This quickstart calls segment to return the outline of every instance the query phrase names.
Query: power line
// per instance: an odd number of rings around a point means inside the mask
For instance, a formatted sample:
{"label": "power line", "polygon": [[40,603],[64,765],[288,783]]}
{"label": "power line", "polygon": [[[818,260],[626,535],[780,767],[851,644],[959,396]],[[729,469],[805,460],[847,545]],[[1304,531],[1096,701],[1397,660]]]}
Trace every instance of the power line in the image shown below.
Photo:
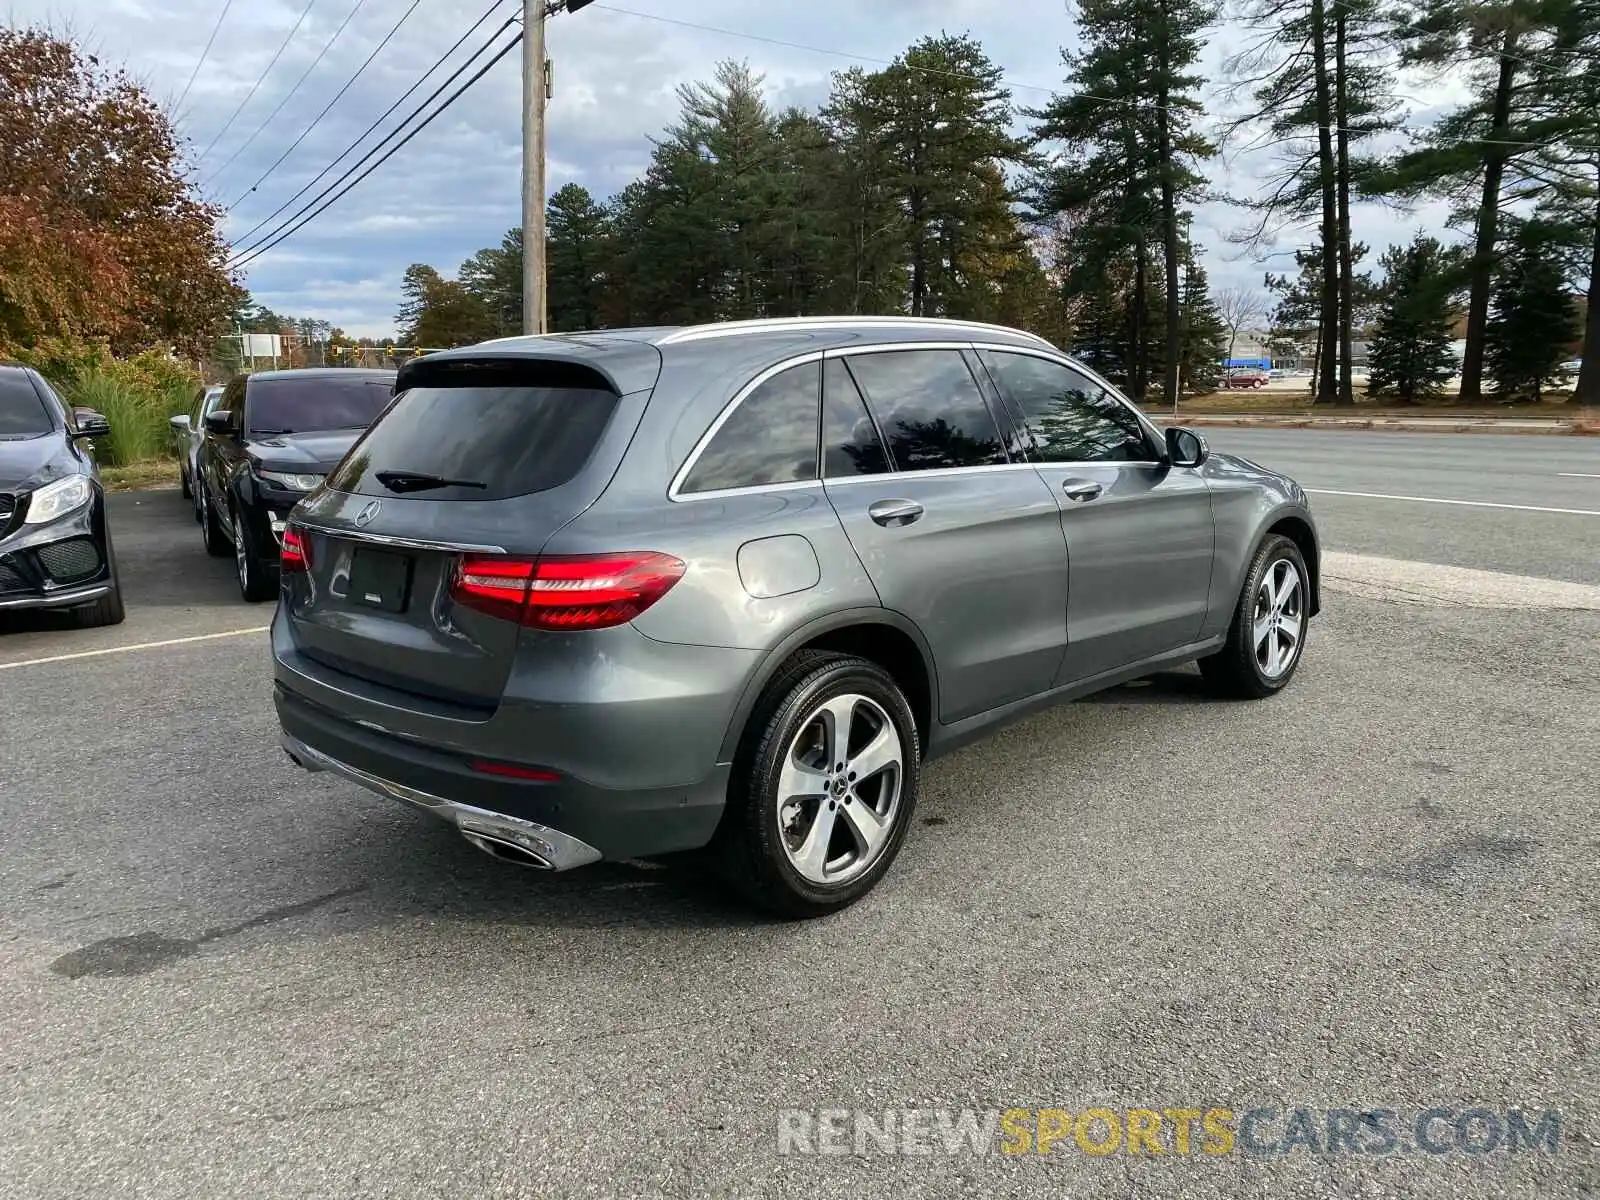
{"label": "power line", "polygon": [[[231,257],[234,263],[255,251],[301,218],[304,214],[337,189],[383,148],[384,142],[380,140],[340,176],[293,214],[254,243],[234,251]],[[387,139],[391,141],[483,56],[491,50],[496,39],[507,29],[518,23],[514,15],[502,23],[482,46],[475,50],[425,99],[388,132]],[[437,112],[429,116],[429,121]]]}
{"label": "power line", "polygon": [[352,76],[280,156],[229,207],[234,208],[252,193],[284,162],[350,89],[404,24],[420,4],[422,0],[413,0],[410,5]]}
{"label": "power line", "polygon": [[457,41],[382,114],[340,154],[280,206],[237,239],[235,243],[245,241],[280,215],[320,181],[351,153],[442,66],[467,39],[504,4],[507,0],[492,0],[491,4],[478,19]]}
{"label": "power line", "polygon": [[174,115],[179,112],[214,44],[223,23],[234,0],[225,0],[222,10],[188,81],[173,108]]}
{"label": "power line", "polygon": [[289,44],[311,10],[316,4],[318,0],[308,0],[307,5],[284,41],[280,46],[245,98],[197,159],[197,163],[205,158],[231,126],[256,93]]}
{"label": "power line", "polygon": [[249,137],[236,148],[226,161],[211,174],[210,179],[214,181],[221,176],[249,145],[267,128],[304,84],[323,59],[336,43],[354,18],[366,4],[368,0],[358,0],[304,73],[280,100],[278,104]]}
{"label": "power line", "polygon": [[[447,109],[511,51],[517,48],[523,39],[523,33],[520,29],[497,53],[420,124],[392,147],[342,191],[308,214],[294,226],[286,229],[274,238],[256,247],[248,255],[231,264],[235,268],[241,268],[290,237],[351,191],[363,180],[402,148]],[[495,36],[505,29],[503,25]]]}

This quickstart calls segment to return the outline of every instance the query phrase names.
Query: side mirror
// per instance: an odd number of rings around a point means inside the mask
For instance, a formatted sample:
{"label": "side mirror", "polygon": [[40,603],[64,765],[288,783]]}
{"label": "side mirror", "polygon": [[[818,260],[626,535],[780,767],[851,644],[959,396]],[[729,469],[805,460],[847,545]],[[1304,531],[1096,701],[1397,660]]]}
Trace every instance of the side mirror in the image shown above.
{"label": "side mirror", "polygon": [[180,414],[169,417],[169,424],[174,431],[181,432],[187,432],[191,427],[191,419],[189,415],[185,414]]}
{"label": "side mirror", "polygon": [[224,436],[234,436],[238,430],[235,414],[231,411],[223,410],[210,413],[205,418],[205,427],[208,432]]}
{"label": "side mirror", "polygon": [[1209,449],[1203,437],[1193,430],[1177,428],[1168,428],[1165,432],[1167,450],[1170,463],[1174,466],[1194,468],[1202,465],[1209,456]]}
{"label": "side mirror", "polygon": [[73,436],[83,438],[96,438],[108,435],[111,431],[109,421],[100,413],[87,409],[76,409],[75,414],[77,427]]}

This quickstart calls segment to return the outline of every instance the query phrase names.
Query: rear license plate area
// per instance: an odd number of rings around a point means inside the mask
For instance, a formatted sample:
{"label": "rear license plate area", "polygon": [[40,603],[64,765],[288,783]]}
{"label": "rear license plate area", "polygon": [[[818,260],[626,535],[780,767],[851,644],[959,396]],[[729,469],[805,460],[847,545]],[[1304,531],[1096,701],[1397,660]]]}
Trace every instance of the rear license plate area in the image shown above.
{"label": "rear license plate area", "polygon": [[353,550],[349,574],[348,595],[352,603],[386,612],[401,613],[406,609],[411,579],[412,560],[405,555],[359,547]]}

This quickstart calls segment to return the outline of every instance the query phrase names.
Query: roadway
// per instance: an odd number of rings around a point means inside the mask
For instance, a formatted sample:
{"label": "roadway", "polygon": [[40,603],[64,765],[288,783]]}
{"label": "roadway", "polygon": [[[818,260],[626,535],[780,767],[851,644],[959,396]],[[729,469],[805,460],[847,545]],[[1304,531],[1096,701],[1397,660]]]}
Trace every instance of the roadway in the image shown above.
{"label": "roadway", "polygon": [[[209,560],[176,493],[114,498],[113,517],[131,613],[120,630],[68,632],[38,621],[0,636],[0,995],[0,1169],[16,1197],[794,1196],[1351,1195],[1579,1197],[1599,1184],[1600,1075],[1592,1035],[1600,949],[1594,891],[1600,641],[1599,517],[1536,510],[1599,507],[1600,441],[1216,430],[1211,443],[1299,473],[1351,580],[1401,558],[1418,579],[1453,580],[1451,598],[1423,604],[1334,579],[1297,682],[1267,704],[1211,703],[1181,671],[1039,716],[929,768],[916,831],[878,892],[842,916],[803,925],[770,924],[727,901],[685,865],[620,864],[550,878],[498,864],[426,820],[347,785],[294,771],[276,748],[264,636],[268,609],[238,602],[227,561]],[[1472,1105],[1561,1109],[1566,1132],[1557,1154],[1097,1157],[1064,1145],[1048,1156],[779,1157],[779,1108],[1355,1106],[1405,1110]],[[1323,491],[1527,502],[1516,510],[1326,495]],[[1526,574],[1508,581],[1450,567]]]}

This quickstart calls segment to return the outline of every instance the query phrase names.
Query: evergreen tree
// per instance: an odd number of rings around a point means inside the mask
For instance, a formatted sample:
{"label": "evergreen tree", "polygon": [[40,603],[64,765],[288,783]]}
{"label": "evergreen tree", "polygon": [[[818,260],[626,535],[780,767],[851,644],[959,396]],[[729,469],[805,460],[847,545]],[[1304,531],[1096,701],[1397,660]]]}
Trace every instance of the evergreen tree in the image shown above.
{"label": "evergreen tree", "polygon": [[1035,206],[1047,217],[1071,211],[1088,212],[1101,233],[1086,248],[1102,263],[1131,249],[1135,276],[1128,321],[1134,357],[1128,364],[1129,391],[1142,400],[1151,370],[1144,332],[1151,319],[1143,307],[1149,297],[1153,263],[1159,255],[1162,270],[1160,336],[1167,394],[1177,390],[1181,347],[1179,265],[1186,253],[1183,205],[1198,198],[1204,182],[1194,165],[1214,152],[1211,144],[1193,129],[1202,78],[1194,73],[1202,32],[1215,18],[1215,9],[1204,0],[1083,0],[1079,17],[1083,50],[1061,52],[1067,71],[1067,89],[1034,115],[1036,142],[1060,147],[1038,182]]}
{"label": "evergreen tree", "polygon": [[1567,343],[1577,336],[1578,326],[1562,244],[1562,231],[1544,220],[1531,219],[1516,225],[1497,276],[1488,321],[1485,350],[1486,365],[1501,399],[1529,399],[1539,402],[1544,385],[1558,379]]}
{"label": "evergreen tree", "polygon": [[396,318],[398,335],[405,344],[417,349],[439,349],[472,344],[494,335],[494,319],[480,299],[457,280],[445,279],[433,266],[414,264],[405,271],[402,288],[404,299]]}
{"label": "evergreen tree", "polygon": [[463,263],[458,272],[458,280],[481,302],[492,319],[494,336],[512,336],[523,332],[523,248],[522,231],[519,227],[509,230],[503,237],[500,246],[481,249]]}
{"label": "evergreen tree", "polygon": [[548,324],[553,333],[599,328],[602,303],[607,284],[606,270],[610,248],[608,216],[586,189],[576,184],[567,184],[550,199],[547,212],[547,252],[546,256]]}
{"label": "evergreen tree", "polygon": [[[1552,33],[1569,0],[1423,0],[1398,30],[1405,66],[1430,69],[1472,86],[1472,99],[1431,125],[1416,148],[1404,154],[1382,175],[1382,189],[1403,196],[1438,194],[1458,200],[1451,222],[1471,225],[1474,233],[1469,267],[1467,321],[1460,393],[1462,403],[1475,403],[1480,397],[1487,345],[1486,334],[1508,184],[1516,182],[1523,161],[1548,135],[1532,103],[1539,91],[1540,59],[1548,59]],[[1477,193],[1472,204],[1460,199],[1468,192]]]}
{"label": "evergreen tree", "polygon": [[1180,394],[1209,392],[1217,387],[1220,375],[1220,364],[1227,351],[1230,332],[1217,305],[1210,296],[1207,273],[1197,262],[1191,262],[1185,272],[1181,302]]}
{"label": "evergreen tree", "polygon": [[1409,246],[1392,246],[1380,260],[1385,273],[1376,325],[1369,351],[1369,394],[1392,394],[1405,404],[1436,397],[1457,368],[1453,348],[1453,294],[1460,276],[1457,256],[1447,251],[1436,239],[1419,234]]}

